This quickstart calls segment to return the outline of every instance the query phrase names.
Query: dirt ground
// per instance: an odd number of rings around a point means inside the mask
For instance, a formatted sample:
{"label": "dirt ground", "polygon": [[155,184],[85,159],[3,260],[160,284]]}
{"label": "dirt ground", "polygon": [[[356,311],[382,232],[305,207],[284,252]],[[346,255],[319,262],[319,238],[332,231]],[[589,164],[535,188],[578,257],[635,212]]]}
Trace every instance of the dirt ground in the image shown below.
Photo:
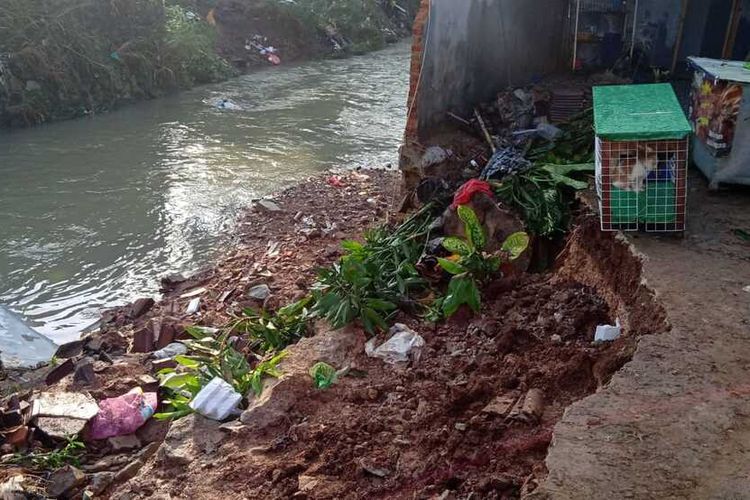
{"label": "dirt ground", "polygon": [[[631,356],[640,333],[658,333],[664,329],[663,312],[641,284],[640,262],[627,252],[627,246],[608,237],[599,245],[617,250],[623,280],[632,286],[608,297],[595,291],[601,276],[585,285],[571,278],[565,269],[497,281],[487,288],[482,316],[458,315],[443,326],[404,316],[398,319],[422,335],[427,343],[418,361],[404,366],[390,366],[364,354],[365,333],[355,328],[339,332],[324,331],[290,349],[291,357],[280,366],[285,373],[280,382],[273,382],[242,423],[223,426],[194,415],[173,424],[158,452],[146,460],[136,477],[107,491],[114,498],[216,498],[434,498],[515,498],[531,492],[546,474],[544,462],[554,426],[568,405],[598,390]],[[637,300],[651,312],[647,321],[632,319],[633,330],[614,343],[592,344],[595,325],[614,322],[614,312]],[[306,268],[336,258],[335,248],[321,246],[318,259],[273,267],[279,297],[291,298],[309,283],[300,277],[296,265]],[[270,228],[276,228],[272,239],[296,238],[293,225],[268,224],[267,213],[253,221],[253,229],[241,236],[242,245],[256,245],[255,251],[264,252]],[[321,359],[350,372],[328,391],[314,390],[307,369]],[[519,412],[529,390],[540,390],[542,404],[538,415]],[[227,263],[228,268],[254,269],[252,253],[243,248],[244,264]],[[226,284],[211,278],[211,296],[219,295]],[[330,209],[330,199],[313,198],[323,204],[314,210]],[[150,314],[161,315],[166,305],[158,305]],[[277,217],[292,217],[293,210],[287,210]],[[389,179],[375,176],[375,184]],[[278,204],[294,198],[281,196]],[[212,324],[205,315],[201,322]],[[237,276],[227,275],[233,284]]]}
{"label": "dirt ground", "polygon": [[644,277],[665,306],[672,329],[666,334],[642,338],[632,362],[614,376],[607,388],[571,406],[555,429],[553,443],[546,463],[550,473],[534,498],[591,499],[631,498],[636,499],[738,499],[750,496],[750,385],[750,245],[735,235],[733,229],[750,229],[750,193],[745,187],[709,192],[705,180],[695,172],[690,178],[688,230],[685,238],[644,234],[627,236],[637,250],[645,256]]}

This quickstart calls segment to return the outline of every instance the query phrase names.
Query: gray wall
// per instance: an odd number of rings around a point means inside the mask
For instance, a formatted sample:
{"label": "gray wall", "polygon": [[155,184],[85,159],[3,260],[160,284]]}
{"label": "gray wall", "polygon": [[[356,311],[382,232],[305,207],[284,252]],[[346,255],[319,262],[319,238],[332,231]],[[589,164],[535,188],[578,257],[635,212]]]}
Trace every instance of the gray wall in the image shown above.
{"label": "gray wall", "polygon": [[425,57],[419,89],[418,105],[419,129],[423,131],[444,120],[447,110],[467,115],[475,103],[491,99],[497,92],[511,84],[521,84],[565,67],[565,31],[568,12],[566,0],[432,0],[430,19],[424,43]]}

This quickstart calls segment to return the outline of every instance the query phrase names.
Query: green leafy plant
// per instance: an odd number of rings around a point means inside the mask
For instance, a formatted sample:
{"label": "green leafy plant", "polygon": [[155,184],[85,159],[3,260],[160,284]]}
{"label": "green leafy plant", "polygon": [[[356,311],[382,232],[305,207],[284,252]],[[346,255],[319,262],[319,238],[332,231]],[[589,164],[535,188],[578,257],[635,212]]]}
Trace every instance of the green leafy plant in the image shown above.
{"label": "green leafy plant", "polygon": [[310,374],[313,379],[314,386],[319,389],[328,389],[335,383],[338,377],[336,369],[332,366],[323,362],[317,362],[310,370]]}
{"label": "green leafy plant", "polygon": [[429,236],[430,214],[432,207],[428,205],[394,229],[383,227],[365,233],[365,244],[349,240],[342,244],[347,253],[332,268],[319,270],[318,282],[313,287],[314,306],[313,310],[316,315],[325,319],[335,328],[340,328],[358,319],[369,333],[387,329],[387,319],[400,307],[417,307],[413,296],[426,288],[426,282],[414,266],[422,254]]}
{"label": "green leafy plant", "polygon": [[565,190],[580,190],[588,188],[588,183],[574,179],[570,176],[577,172],[593,172],[593,164],[547,164],[535,166],[531,170],[508,177],[501,183],[495,184],[495,192],[498,198],[510,206],[520,210],[529,230],[536,235],[548,237],[563,233],[567,230],[569,218],[569,208]]}
{"label": "green leafy plant", "polygon": [[245,355],[234,348],[229,341],[230,329],[215,337],[204,328],[196,327],[189,327],[185,330],[195,339],[187,342],[189,355],[179,355],[174,358],[179,365],[177,369],[170,368],[159,371],[160,385],[168,395],[163,402],[168,406],[166,410],[154,416],[158,419],[176,419],[192,413],[189,403],[213,378],[220,377],[231,385],[237,392],[245,397],[251,389],[257,397],[262,393],[264,377],[277,377],[281,375],[277,366],[286,355],[286,351],[260,359],[253,368]]}
{"label": "green leafy plant", "polygon": [[62,448],[48,452],[41,453],[33,452],[25,454],[17,453],[6,459],[4,463],[11,464],[26,465],[41,471],[56,470],[66,465],[80,466],[80,458],[85,453],[86,445],[75,436],[67,436],[65,445]]}
{"label": "green leafy plant", "polygon": [[481,306],[481,298],[479,286],[499,270],[502,263],[516,260],[529,246],[529,236],[522,232],[511,234],[503,244],[500,252],[491,255],[484,251],[487,243],[487,239],[482,226],[475,213],[470,207],[463,205],[457,208],[457,212],[465,227],[466,240],[455,237],[447,237],[443,242],[443,247],[454,255],[450,258],[438,258],[441,267],[452,276],[446,295],[437,302],[438,311],[447,317],[454,315],[462,305],[467,305],[477,313]]}
{"label": "green leafy plant", "polygon": [[313,296],[308,296],[299,301],[279,309],[274,315],[264,310],[258,311],[251,309],[245,309],[241,318],[240,317],[230,329],[234,332],[246,335],[252,340],[251,349],[257,352],[278,351],[297,341],[306,335],[311,312],[310,310],[313,300]]}

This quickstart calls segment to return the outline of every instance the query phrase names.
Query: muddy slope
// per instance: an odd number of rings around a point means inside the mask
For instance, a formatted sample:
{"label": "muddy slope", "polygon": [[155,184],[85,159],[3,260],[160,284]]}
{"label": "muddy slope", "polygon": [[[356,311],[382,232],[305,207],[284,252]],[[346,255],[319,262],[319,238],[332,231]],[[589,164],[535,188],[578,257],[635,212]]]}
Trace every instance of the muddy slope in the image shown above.
{"label": "muddy slope", "polygon": [[[575,232],[557,272],[498,281],[488,288],[482,317],[460,316],[439,327],[405,315],[399,319],[424,336],[426,345],[418,362],[395,367],[364,355],[365,334],[356,328],[333,333],[320,326],[318,335],[290,348],[291,356],[282,366],[286,375],[271,387],[242,423],[224,427],[195,416],[173,424],[166,442],[135,478],[112,489],[113,498],[140,498],[155,493],[194,498],[230,497],[296,498],[420,498],[443,497],[515,498],[532,491],[546,473],[544,462],[554,426],[568,405],[596,391],[631,357],[639,335],[664,330],[664,322],[641,323],[632,318],[623,338],[606,345],[592,345],[594,327],[613,318],[634,303],[658,319],[663,312],[640,278],[641,263],[620,240],[608,237],[593,241],[584,237],[585,229]],[[616,266],[631,285],[613,293],[608,287],[608,268],[582,268],[592,256],[588,244],[620,259]],[[314,390],[306,370],[320,359],[351,370],[328,391]],[[519,410],[531,389],[542,395],[539,418]],[[203,438],[191,438],[196,429],[210,438],[208,445]]]}

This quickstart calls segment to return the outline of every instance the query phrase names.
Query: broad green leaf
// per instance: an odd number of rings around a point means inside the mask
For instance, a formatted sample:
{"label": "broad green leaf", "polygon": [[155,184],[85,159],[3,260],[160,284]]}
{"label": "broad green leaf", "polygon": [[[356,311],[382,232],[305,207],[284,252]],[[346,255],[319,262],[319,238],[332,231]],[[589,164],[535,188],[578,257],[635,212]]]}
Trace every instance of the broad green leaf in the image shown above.
{"label": "broad green leaf", "polygon": [[177,363],[188,368],[195,369],[199,368],[202,364],[197,360],[192,358],[184,355],[178,355],[173,358]]}
{"label": "broad green leaf", "polygon": [[391,311],[396,310],[397,306],[391,302],[379,299],[369,299],[365,301],[369,308],[380,311]]}
{"label": "broad green leaf", "polygon": [[460,205],[457,210],[460,219],[464,222],[466,235],[470,245],[474,247],[477,250],[483,250],[486,244],[486,237],[482,226],[476,214],[472,208],[466,205]]}
{"label": "broad green leaf", "polygon": [[442,258],[438,258],[438,262],[442,269],[449,273],[453,275],[457,275],[462,274],[466,272],[465,268],[459,264],[453,261],[446,259]]}
{"label": "broad green leaf", "polygon": [[472,279],[467,279],[464,285],[463,292],[465,295],[465,301],[474,312],[479,312],[481,308],[481,300],[480,293],[475,281]]}
{"label": "broad green leaf", "polygon": [[446,250],[452,254],[457,254],[462,256],[466,256],[471,253],[471,249],[468,244],[464,241],[458,238],[454,237],[448,237],[443,240],[442,245]]}
{"label": "broad green leaf", "polygon": [[199,384],[197,376],[193,373],[173,373],[165,376],[162,380],[160,386],[172,389],[179,389],[190,385]]}
{"label": "broad green leaf", "polygon": [[513,261],[526,251],[529,245],[530,240],[528,234],[524,232],[516,232],[518,233],[511,234],[505,241],[502,246],[502,251],[507,252],[510,256],[510,260]]}

